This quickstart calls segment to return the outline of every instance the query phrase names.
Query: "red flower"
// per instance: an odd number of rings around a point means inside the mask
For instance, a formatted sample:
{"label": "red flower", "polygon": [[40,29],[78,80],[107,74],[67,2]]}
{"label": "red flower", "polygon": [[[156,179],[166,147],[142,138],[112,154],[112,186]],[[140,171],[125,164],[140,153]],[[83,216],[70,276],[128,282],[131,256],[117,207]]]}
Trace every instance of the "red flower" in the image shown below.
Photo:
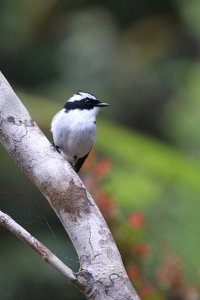
{"label": "red flower", "polygon": [[143,227],[144,225],[144,216],[140,213],[132,213],[129,218],[129,222],[132,227],[138,229]]}
{"label": "red flower", "polygon": [[110,160],[106,159],[103,160],[96,164],[96,165],[94,169],[94,174],[97,176],[102,176],[107,174],[111,169],[111,164]]}
{"label": "red flower", "polygon": [[161,299],[160,297],[158,298],[158,292],[156,290],[151,284],[147,283],[142,287],[142,290],[140,291],[140,295],[142,299]]}
{"label": "red flower", "polygon": [[168,256],[166,257],[165,257],[163,262],[157,272],[157,277],[161,283],[162,283],[171,287],[171,288],[175,288],[179,287],[183,285],[183,276],[182,265],[180,260],[178,257]]}
{"label": "red flower", "polygon": [[135,280],[140,279],[141,275],[140,270],[137,266],[129,266],[127,269],[128,277],[129,275],[130,279],[134,281]]}
{"label": "red flower", "polygon": [[110,197],[103,193],[102,193],[100,194],[96,197],[96,199],[97,201],[100,209],[103,215],[105,216],[109,216],[109,215],[111,216],[116,208],[116,204],[114,200]]}
{"label": "red flower", "polygon": [[150,245],[147,243],[141,243],[135,246],[137,247],[135,248],[139,255],[140,254],[142,256],[146,256],[150,254]]}

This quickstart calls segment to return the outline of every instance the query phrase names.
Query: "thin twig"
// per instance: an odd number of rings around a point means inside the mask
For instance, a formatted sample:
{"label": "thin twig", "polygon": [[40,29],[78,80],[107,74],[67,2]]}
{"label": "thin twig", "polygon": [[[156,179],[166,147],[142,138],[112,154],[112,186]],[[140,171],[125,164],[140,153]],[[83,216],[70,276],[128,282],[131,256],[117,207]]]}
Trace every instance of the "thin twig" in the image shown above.
{"label": "thin twig", "polygon": [[65,278],[76,285],[79,285],[76,278],[72,270],[68,267],[54,254],[45,246],[34,237],[22,227],[17,223],[9,216],[1,211],[0,212],[0,225],[2,225],[10,231],[28,245],[32,248],[48,263],[52,266],[59,272],[65,276]]}

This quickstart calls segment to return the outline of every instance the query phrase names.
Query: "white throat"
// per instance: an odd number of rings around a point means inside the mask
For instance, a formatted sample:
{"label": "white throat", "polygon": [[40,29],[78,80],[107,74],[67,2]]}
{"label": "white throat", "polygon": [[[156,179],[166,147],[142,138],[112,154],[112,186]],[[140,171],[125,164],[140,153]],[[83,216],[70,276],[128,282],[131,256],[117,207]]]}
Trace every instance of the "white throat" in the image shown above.
{"label": "white throat", "polygon": [[77,118],[77,121],[84,120],[88,121],[88,122],[97,120],[96,119],[96,117],[100,111],[100,108],[99,107],[95,107],[89,110],[83,110],[77,109],[71,110],[66,114],[73,116],[75,118]]}

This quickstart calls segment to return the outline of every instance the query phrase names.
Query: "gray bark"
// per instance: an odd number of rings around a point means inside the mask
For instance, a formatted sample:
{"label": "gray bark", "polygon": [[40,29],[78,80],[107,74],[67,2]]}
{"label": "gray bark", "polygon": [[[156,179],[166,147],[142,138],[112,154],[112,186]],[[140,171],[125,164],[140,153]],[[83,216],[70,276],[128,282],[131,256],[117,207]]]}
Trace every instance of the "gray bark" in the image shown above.
{"label": "gray bark", "polygon": [[95,299],[102,300],[113,299],[117,300],[130,299],[140,299],[130,282],[122,262],[121,257],[106,223],[93,199],[78,176],[64,158],[54,150],[50,143],[33,120],[2,74],[0,76],[0,141],[28,177],[44,195],[52,207],[62,223],[70,238],[77,252],[80,263],[80,271],[75,274],[80,287],[88,299]]}

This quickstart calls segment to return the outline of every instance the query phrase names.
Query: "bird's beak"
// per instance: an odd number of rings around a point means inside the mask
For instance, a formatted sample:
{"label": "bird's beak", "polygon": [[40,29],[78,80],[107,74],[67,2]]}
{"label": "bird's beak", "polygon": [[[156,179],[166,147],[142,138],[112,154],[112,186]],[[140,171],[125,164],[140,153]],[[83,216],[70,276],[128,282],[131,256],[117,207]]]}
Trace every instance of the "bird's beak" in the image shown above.
{"label": "bird's beak", "polygon": [[108,103],[98,102],[100,103],[95,104],[95,106],[100,107],[105,107],[110,105]]}

